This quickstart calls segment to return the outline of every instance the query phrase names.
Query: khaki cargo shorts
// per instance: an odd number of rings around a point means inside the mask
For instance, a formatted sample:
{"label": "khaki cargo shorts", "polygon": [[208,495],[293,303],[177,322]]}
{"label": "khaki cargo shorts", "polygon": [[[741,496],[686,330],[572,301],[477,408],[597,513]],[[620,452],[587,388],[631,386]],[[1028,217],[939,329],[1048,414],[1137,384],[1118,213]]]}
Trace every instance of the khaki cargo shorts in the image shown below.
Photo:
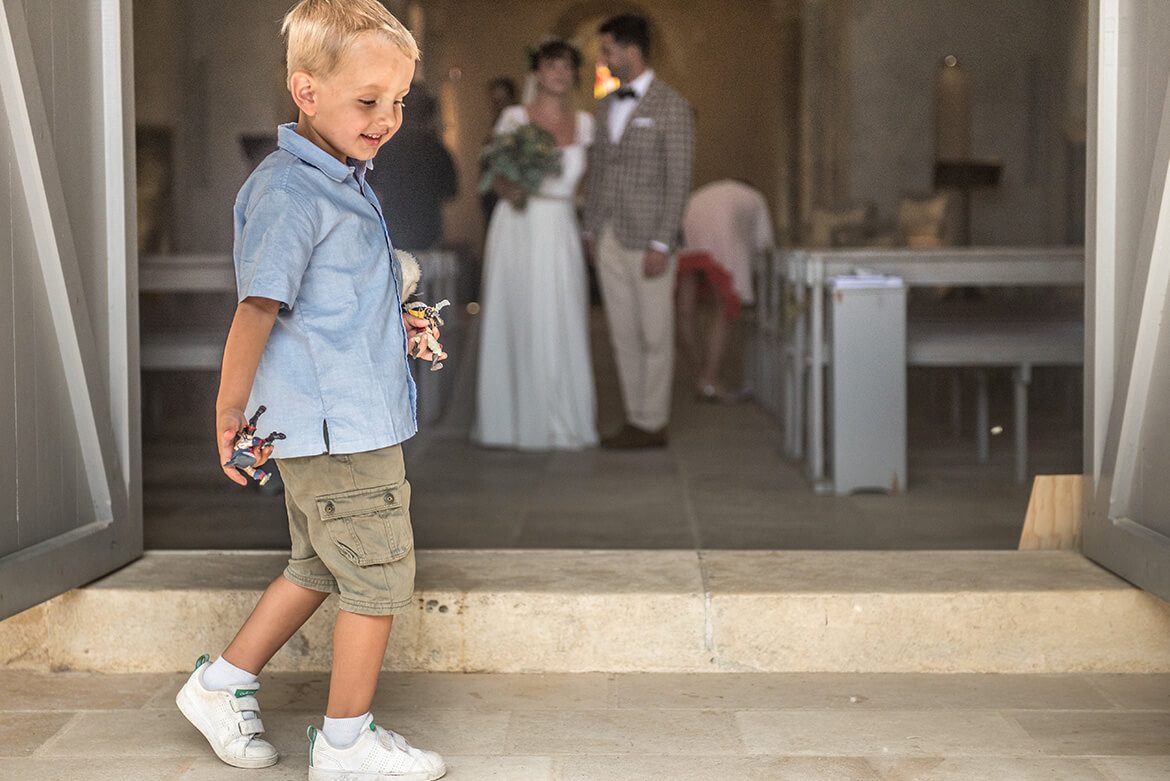
{"label": "khaki cargo shorts", "polygon": [[410,486],[406,480],[401,446],[397,445],[375,451],[341,455],[326,454],[277,460],[284,483],[291,538],[291,557],[283,575],[292,583],[314,591],[338,593],[342,610],[365,615],[387,615],[406,611],[412,604],[415,570],[412,529],[409,516]]}

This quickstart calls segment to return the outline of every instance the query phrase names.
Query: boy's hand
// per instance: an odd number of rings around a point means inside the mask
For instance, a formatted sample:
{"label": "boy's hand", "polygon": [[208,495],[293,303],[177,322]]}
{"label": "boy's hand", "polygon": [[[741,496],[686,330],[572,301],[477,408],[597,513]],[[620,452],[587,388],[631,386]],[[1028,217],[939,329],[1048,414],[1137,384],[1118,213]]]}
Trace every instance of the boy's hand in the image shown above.
{"label": "boy's hand", "polygon": [[[415,337],[426,333],[429,327],[432,336],[438,341],[440,334],[438,326],[431,328],[430,322],[425,318],[416,317],[404,312],[403,319],[407,334],[408,345],[413,345]],[[427,341],[424,337],[420,343],[421,352],[416,357],[429,360],[434,356],[427,346]]]}
{"label": "boy's hand", "polygon": [[[238,432],[247,425],[247,418],[242,407],[246,406],[258,364],[281,305],[277,300],[250,296],[238,304],[225,347],[219,391],[216,402],[216,441],[221,467],[232,457]],[[222,467],[225,473],[232,481],[242,485],[247,485],[247,477],[234,467]],[[259,454],[259,463],[263,463],[271,452],[271,448],[266,448]]]}
{"label": "boy's hand", "polygon": [[[235,442],[239,431],[247,425],[247,419],[243,410],[237,409],[225,409],[218,412],[217,419],[219,462],[224,472],[234,483],[247,486],[247,477],[234,466],[224,466],[232,457],[235,450]],[[259,466],[265,462],[273,451],[273,447],[269,445],[261,449],[255,466]]]}

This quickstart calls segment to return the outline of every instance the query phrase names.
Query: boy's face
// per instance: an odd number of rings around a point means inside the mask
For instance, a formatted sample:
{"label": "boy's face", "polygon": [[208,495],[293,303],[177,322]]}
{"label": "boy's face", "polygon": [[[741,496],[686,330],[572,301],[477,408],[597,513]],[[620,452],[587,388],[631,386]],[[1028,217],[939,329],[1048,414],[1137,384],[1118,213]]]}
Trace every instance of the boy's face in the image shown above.
{"label": "boy's face", "polygon": [[375,33],[359,36],[344,55],[336,70],[326,78],[319,78],[302,71],[293,74],[291,81],[293,97],[301,112],[297,131],[343,163],[349,158],[357,160],[372,160],[380,147],[401,127],[403,103],[414,75],[415,64],[394,45]]}

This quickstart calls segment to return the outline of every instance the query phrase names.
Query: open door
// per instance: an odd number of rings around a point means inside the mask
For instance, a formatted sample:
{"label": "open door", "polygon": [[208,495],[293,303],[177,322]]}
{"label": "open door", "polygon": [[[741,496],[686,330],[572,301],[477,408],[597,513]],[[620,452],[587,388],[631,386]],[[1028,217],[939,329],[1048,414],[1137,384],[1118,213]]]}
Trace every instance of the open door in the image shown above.
{"label": "open door", "polygon": [[1086,312],[1085,498],[1084,550],[1086,555],[1130,581],[1164,599],[1170,599],[1170,283],[1170,59],[1170,4],[1162,0],[1094,0],[1090,13],[1090,57]]}
{"label": "open door", "polygon": [[0,391],[0,441],[5,444],[0,461],[0,619],[106,573],[140,555],[142,547],[136,293],[134,231],[132,48],[129,0],[56,1],[0,0],[0,191],[7,195],[7,208],[0,215],[0,337]]}

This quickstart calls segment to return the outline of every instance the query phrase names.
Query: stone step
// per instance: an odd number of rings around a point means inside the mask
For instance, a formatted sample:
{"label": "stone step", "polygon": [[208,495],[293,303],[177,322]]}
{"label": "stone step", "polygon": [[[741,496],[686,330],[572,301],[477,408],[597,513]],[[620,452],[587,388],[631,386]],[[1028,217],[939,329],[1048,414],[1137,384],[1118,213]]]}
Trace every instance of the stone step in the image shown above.
{"label": "stone step", "polygon": [[[723,672],[984,673],[1170,672],[1170,605],[1128,584],[1079,555],[1067,552],[577,551],[458,551],[419,551],[415,608],[397,618],[385,664],[387,670],[490,672]],[[199,653],[221,651],[250,612],[265,585],[283,570],[285,555],[267,552],[155,552],[103,579],[0,622],[0,667],[109,672],[163,672],[189,669]],[[271,662],[272,671],[323,671],[329,668],[336,600],[331,598]]]}

